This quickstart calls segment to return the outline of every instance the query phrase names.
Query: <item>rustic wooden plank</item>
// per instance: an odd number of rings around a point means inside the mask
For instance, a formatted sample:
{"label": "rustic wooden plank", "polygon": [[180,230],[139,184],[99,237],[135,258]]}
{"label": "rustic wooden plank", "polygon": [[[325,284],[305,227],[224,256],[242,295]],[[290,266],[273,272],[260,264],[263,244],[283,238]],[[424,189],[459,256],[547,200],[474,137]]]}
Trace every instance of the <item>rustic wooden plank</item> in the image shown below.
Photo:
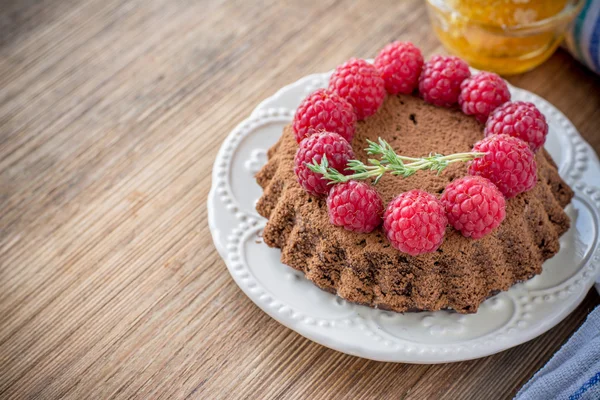
{"label": "rustic wooden plank", "polygon": [[[371,2],[251,2],[139,0],[6,1],[0,2],[0,288],[0,396],[4,398],[186,398],[329,398],[336,397],[473,398],[478,393],[493,398],[510,396],[552,355],[600,300],[593,292],[569,318],[544,336],[514,349],[480,360],[437,366],[376,363],[341,354],[313,343],[276,323],[254,306],[232,282],[208,235],[206,203],[214,154],[225,136],[258,102],[282,86],[310,73],[325,71],[351,56],[372,57],[383,44],[396,38],[417,42],[426,55],[443,51],[429,29],[424,5],[419,0]],[[595,149],[599,151],[600,93],[598,79],[560,52],[539,69],[510,80],[545,97],[568,115]]]}

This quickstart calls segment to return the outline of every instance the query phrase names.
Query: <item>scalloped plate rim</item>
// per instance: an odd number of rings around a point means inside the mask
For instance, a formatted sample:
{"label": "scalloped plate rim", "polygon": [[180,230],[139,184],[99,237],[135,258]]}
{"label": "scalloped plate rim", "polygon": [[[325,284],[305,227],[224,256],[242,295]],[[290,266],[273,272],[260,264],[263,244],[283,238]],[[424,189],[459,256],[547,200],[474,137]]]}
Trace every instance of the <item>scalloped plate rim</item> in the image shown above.
{"label": "scalloped plate rim", "polygon": [[[404,353],[392,350],[382,351],[340,344],[332,343],[332,339],[307,327],[299,321],[284,316],[263,305],[258,299],[254,299],[250,289],[243,284],[240,278],[231,270],[226,251],[218,240],[224,234],[228,234],[219,229],[215,211],[216,191],[216,183],[219,179],[217,175],[217,166],[226,151],[226,147],[232,139],[234,134],[255,117],[257,112],[266,107],[268,103],[275,101],[287,91],[303,82],[309,82],[313,79],[321,78],[331,72],[308,75],[279,89],[272,95],[260,102],[253,110],[249,116],[238,124],[225,139],[216,156],[212,173],[212,182],[207,201],[209,229],[218,253],[223,259],[233,279],[243,292],[262,310],[281,324],[307,338],[326,347],[348,354],[378,361],[422,364],[445,363],[476,359],[497,353],[529,341],[539,336],[555,326],[573,311],[583,300],[594,283],[594,276],[582,285],[584,289],[570,295],[568,304],[557,313],[550,315],[532,328],[515,338],[496,340],[485,351],[463,348],[455,354],[434,354],[419,360],[419,353],[415,352],[412,359],[403,358]],[[524,92],[551,107],[558,117],[568,122],[575,133],[591,155],[589,162],[589,167],[597,170],[600,174],[600,166],[597,156],[591,147],[579,134],[572,124],[563,113],[542,97],[536,94],[509,84],[510,89]],[[588,263],[594,262],[593,248]],[[460,347],[460,343],[439,345],[442,346],[456,346]],[[586,201],[593,208],[595,204]],[[435,344],[428,344],[429,347],[435,347]],[[575,183],[568,179],[569,185]]]}

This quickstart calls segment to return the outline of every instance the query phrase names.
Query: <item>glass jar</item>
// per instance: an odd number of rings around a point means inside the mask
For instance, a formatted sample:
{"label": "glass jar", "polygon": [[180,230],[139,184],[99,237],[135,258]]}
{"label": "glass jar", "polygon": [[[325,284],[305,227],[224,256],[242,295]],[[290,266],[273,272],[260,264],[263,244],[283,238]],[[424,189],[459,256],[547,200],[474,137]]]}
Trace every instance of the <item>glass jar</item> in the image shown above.
{"label": "glass jar", "polygon": [[517,74],[534,68],[550,57],[562,41],[569,25],[583,5],[584,0],[427,0],[429,14],[433,28],[443,45],[451,52],[466,60],[472,67],[496,72],[504,75]]}

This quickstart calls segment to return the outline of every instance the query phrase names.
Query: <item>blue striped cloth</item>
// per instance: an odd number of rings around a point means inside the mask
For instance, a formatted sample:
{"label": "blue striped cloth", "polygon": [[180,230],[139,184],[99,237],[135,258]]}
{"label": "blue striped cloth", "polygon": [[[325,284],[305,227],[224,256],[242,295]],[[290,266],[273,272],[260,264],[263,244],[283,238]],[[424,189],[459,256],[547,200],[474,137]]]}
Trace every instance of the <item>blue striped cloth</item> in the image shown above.
{"label": "blue striped cloth", "polygon": [[574,20],[570,30],[566,36],[566,43],[569,50],[573,55],[576,58],[596,73],[600,74],[600,0],[586,0],[581,12]]}
{"label": "blue striped cloth", "polygon": [[535,374],[530,381],[525,384],[518,393],[514,400],[595,400],[600,400],[600,307],[597,307],[588,317],[584,323],[542,369]]}

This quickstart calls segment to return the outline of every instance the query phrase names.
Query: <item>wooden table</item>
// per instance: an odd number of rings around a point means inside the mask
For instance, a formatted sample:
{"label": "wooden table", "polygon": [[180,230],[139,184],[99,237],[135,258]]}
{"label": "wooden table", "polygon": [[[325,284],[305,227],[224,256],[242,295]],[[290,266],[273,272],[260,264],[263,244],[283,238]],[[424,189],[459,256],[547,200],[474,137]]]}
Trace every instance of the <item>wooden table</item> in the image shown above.
{"label": "wooden table", "polygon": [[[206,201],[214,155],[225,137],[259,102],[280,87],[310,73],[328,70],[352,56],[372,57],[381,46],[394,39],[413,40],[427,55],[444,51],[432,35],[422,1],[317,1],[307,2],[123,0],[91,0],[31,1],[3,0],[0,9],[0,398],[273,398],[397,398],[410,399],[509,398],[560,347],[600,299],[596,292],[590,292],[579,308],[560,325],[535,340],[506,352],[479,360],[445,365],[408,365],[371,362],[326,349],[279,325],[255,306],[234,283],[214,247],[207,226]],[[538,69],[509,81],[543,96],[563,111],[598,152],[600,148],[600,80],[561,51]]]}

